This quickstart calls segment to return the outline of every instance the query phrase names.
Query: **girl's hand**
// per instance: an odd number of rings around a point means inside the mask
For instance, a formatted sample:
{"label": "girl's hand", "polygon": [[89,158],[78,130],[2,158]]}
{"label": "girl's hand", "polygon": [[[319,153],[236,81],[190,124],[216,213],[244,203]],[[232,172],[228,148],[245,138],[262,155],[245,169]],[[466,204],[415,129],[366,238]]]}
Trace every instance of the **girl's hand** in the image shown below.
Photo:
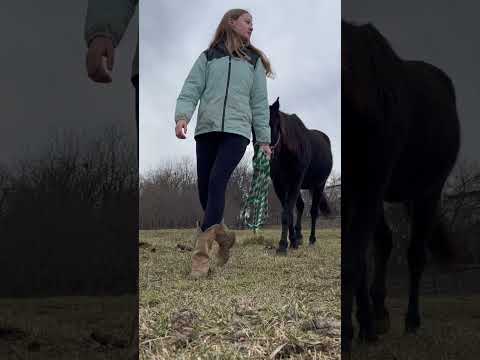
{"label": "girl's hand", "polygon": [[[109,83],[112,81],[111,72],[113,70],[114,60],[114,52],[115,52],[112,40],[106,37],[99,36],[94,38],[91,42],[87,52],[86,61],[87,70],[89,78],[96,82],[103,83]],[[104,61],[106,57],[106,64]]]}
{"label": "girl's hand", "polygon": [[175,129],[176,137],[180,139],[186,139],[187,127],[187,121],[185,120],[179,120],[176,125]]}
{"label": "girl's hand", "polygon": [[261,150],[266,154],[268,159],[272,158],[271,157],[271,153],[272,154],[271,148],[269,144],[261,144],[260,147]]}

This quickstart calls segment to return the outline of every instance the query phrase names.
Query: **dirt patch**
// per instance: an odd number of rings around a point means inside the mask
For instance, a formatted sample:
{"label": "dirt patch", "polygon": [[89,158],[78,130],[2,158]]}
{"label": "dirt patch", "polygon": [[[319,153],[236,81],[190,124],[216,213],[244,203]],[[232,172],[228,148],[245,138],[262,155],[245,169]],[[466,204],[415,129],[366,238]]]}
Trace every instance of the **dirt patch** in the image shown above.
{"label": "dirt patch", "polygon": [[336,337],[340,336],[341,328],[341,321],[325,318],[319,318],[321,317],[305,321],[302,326],[302,330],[307,331],[313,331],[323,336]]}
{"label": "dirt patch", "polygon": [[187,309],[181,309],[171,315],[170,323],[170,327],[173,332],[173,339],[176,346],[182,347],[186,345],[197,337],[197,333],[195,330],[195,326],[198,320],[198,315],[194,312]]}
{"label": "dirt patch", "polygon": [[193,251],[193,248],[190,246],[181,244],[177,244],[176,247],[176,249],[183,252],[187,251],[189,252]]}

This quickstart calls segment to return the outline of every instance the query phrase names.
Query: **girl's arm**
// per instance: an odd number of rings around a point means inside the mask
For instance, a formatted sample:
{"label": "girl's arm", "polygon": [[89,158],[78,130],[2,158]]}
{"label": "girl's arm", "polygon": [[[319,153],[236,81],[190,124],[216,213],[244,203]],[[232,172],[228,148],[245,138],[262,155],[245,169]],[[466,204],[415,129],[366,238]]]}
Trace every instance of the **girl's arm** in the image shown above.
{"label": "girl's arm", "polygon": [[190,121],[199,100],[205,88],[206,76],[206,66],[207,60],[205,55],[203,52],[196,61],[187,77],[180,93],[177,99],[175,113],[175,122],[182,120]]}
{"label": "girl's arm", "polygon": [[250,95],[250,105],[252,112],[252,121],[254,133],[254,141],[258,144],[270,144],[271,131],[269,124],[269,118],[270,120],[267,88],[266,79],[266,71],[260,57],[259,57],[255,68],[253,86]]}
{"label": "girl's arm", "polygon": [[122,38],[138,4],[138,0],[89,0],[84,31],[84,36],[88,46],[93,39],[98,36],[108,37],[112,40],[114,47],[117,47]]}

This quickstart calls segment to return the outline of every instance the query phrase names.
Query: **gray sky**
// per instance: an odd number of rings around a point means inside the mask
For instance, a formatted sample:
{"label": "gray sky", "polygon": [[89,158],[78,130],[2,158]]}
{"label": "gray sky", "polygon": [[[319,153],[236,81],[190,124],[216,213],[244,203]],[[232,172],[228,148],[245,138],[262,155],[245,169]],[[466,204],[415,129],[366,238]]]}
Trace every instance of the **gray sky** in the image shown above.
{"label": "gray sky", "polygon": [[0,23],[10,33],[4,32],[2,38],[2,77],[0,89],[0,163],[15,164],[18,159],[35,157],[41,154],[55,136],[66,133],[79,135],[86,143],[90,139],[99,137],[106,127],[115,124],[131,138],[133,147],[135,136],[135,93],[130,81],[130,70],[135,48],[139,16],[135,16],[121,44],[118,48],[113,76],[113,83],[106,85],[96,84],[89,80],[85,68],[86,45],[83,37],[87,0],[72,2],[53,0],[39,3],[25,1],[9,2],[7,11],[0,11]]}
{"label": "gray sky", "polygon": [[[183,0],[164,2],[152,0],[142,0],[140,10],[140,170],[144,172],[157,167],[166,161],[185,156],[193,158],[195,154],[194,127],[196,123],[196,112],[190,124],[187,140],[178,140],[174,134],[174,115],[175,103],[184,81],[194,62],[201,52],[206,49],[223,14],[231,8],[241,7],[249,11],[253,17],[252,43],[264,51],[271,61],[276,76],[274,80],[268,80],[269,104],[279,97],[282,111],[298,114],[308,127],[324,131],[331,138],[335,172],[341,172],[340,56],[340,1],[335,0],[267,1],[246,0],[241,2],[226,0],[187,1]],[[246,155],[251,158],[251,144]]]}
{"label": "gray sky", "polygon": [[446,72],[452,79],[456,88],[457,104],[462,131],[462,145],[459,159],[466,159],[472,161],[480,161],[480,148],[478,139],[480,131],[479,110],[480,86],[480,48],[478,44],[478,15],[480,11],[480,3],[471,1],[465,2],[455,2],[447,0],[427,0],[421,1],[405,0],[400,2],[373,0],[358,1],[354,0],[342,0],[342,17],[348,20],[353,20],[357,22],[371,22],[385,35],[401,58],[421,60],[432,63]]}

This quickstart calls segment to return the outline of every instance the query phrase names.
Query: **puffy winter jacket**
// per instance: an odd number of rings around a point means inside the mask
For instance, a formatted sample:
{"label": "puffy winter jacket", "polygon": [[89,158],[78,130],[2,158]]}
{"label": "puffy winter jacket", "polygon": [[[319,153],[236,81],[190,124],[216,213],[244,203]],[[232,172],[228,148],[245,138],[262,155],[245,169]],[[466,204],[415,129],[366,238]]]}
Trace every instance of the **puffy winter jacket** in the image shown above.
{"label": "puffy winter jacket", "polygon": [[199,56],[189,74],[177,99],[175,114],[175,122],[183,119],[189,122],[199,101],[200,101],[195,132],[195,136],[205,133],[218,131],[239,134],[249,139],[253,128],[257,143],[270,144],[269,109],[266,81],[266,72],[260,57],[247,47],[243,51],[251,58],[247,61],[229,54],[223,42],[215,47],[206,50]]}
{"label": "puffy winter jacket", "polygon": [[[111,38],[114,46],[117,47],[125,32],[138,4],[138,0],[89,0],[85,24],[84,35],[87,46],[97,36],[105,36]],[[137,41],[136,53],[132,65],[132,78],[138,77],[138,43]]]}

